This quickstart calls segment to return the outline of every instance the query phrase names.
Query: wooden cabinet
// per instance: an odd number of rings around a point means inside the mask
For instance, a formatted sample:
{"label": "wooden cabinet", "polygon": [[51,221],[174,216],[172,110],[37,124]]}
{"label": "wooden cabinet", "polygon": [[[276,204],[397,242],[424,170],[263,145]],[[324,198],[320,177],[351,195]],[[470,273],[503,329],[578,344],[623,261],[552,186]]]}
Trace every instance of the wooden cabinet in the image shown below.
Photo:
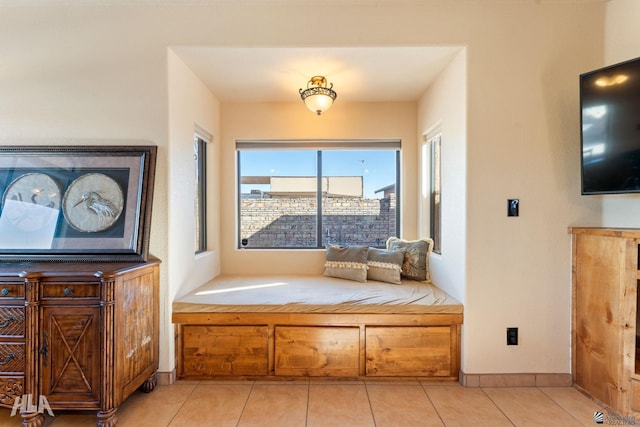
{"label": "wooden cabinet", "polygon": [[636,402],[640,400],[640,378],[636,353],[637,341],[637,329],[638,281],[640,277],[640,262],[639,258],[640,230],[632,229],[571,228],[572,242],[573,323],[572,330],[573,377],[576,385],[595,398],[626,416],[640,409]]}
{"label": "wooden cabinet", "polygon": [[[35,405],[43,395],[52,410],[97,410],[98,426],[115,426],[117,421],[116,410],[125,398],[141,386],[147,392],[155,387],[155,376],[158,365],[158,337],[159,261],[152,260],[144,263],[112,263],[106,264],[84,263],[0,263],[0,406],[12,408],[17,399],[31,398]],[[45,422],[42,413],[22,411],[22,426],[41,426]]]}
{"label": "wooden cabinet", "polygon": [[373,314],[271,313],[265,312],[245,313],[202,312],[186,313],[173,312],[173,319],[176,324],[177,375],[179,379],[202,380],[234,377],[259,379],[312,377],[363,378],[418,377],[422,380],[457,381],[460,363],[460,341],[462,314]]}

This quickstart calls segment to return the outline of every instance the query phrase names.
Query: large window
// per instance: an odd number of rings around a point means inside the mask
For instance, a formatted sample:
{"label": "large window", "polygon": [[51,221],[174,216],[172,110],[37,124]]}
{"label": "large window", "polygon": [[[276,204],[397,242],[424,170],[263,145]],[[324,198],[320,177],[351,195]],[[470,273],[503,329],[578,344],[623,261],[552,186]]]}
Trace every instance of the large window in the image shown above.
{"label": "large window", "polygon": [[237,141],[239,194],[238,201],[238,248],[321,248],[330,243],[384,247],[389,236],[399,236],[399,141],[331,141],[309,142]]}

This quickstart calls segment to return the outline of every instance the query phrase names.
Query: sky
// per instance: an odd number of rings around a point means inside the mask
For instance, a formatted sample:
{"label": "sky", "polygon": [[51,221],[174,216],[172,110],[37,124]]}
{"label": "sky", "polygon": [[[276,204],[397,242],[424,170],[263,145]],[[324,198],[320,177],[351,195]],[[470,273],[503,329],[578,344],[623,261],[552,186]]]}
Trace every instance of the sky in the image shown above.
{"label": "sky", "polygon": [[[323,176],[363,176],[364,196],[368,198],[382,198],[382,193],[374,194],[374,192],[395,182],[396,168],[396,150],[323,150],[322,157]],[[317,151],[311,150],[278,150],[258,151],[248,150],[241,152],[240,162],[241,176],[317,176]],[[269,190],[268,185],[242,185],[242,193],[248,193],[252,189]]]}

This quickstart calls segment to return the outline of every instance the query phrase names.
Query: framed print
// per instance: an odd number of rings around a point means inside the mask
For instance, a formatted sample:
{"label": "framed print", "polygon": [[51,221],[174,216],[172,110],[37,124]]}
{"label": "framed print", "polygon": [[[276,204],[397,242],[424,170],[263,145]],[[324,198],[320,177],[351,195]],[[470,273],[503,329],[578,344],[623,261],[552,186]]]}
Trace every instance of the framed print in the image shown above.
{"label": "framed print", "polygon": [[157,147],[153,146],[0,146],[0,261],[147,261]]}

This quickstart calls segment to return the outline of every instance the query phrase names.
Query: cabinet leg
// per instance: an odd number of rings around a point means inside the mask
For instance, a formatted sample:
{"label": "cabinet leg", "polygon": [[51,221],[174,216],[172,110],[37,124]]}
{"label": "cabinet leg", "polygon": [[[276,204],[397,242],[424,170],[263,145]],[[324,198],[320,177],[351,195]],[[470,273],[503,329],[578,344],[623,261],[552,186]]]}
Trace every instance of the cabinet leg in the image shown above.
{"label": "cabinet leg", "polygon": [[99,411],[97,414],[98,421],[97,423],[97,427],[115,427],[117,423],[117,416],[116,414],[117,408],[115,408],[105,411]]}
{"label": "cabinet leg", "polygon": [[155,372],[140,386],[140,390],[146,393],[148,393],[154,390],[154,389],[157,384],[157,377]]}
{"label": "cabinet leg", "polygon": [[36,412],[30,413],[22,413],[22,427],[40,427],[44,425],[45,418],[43,414]]}

